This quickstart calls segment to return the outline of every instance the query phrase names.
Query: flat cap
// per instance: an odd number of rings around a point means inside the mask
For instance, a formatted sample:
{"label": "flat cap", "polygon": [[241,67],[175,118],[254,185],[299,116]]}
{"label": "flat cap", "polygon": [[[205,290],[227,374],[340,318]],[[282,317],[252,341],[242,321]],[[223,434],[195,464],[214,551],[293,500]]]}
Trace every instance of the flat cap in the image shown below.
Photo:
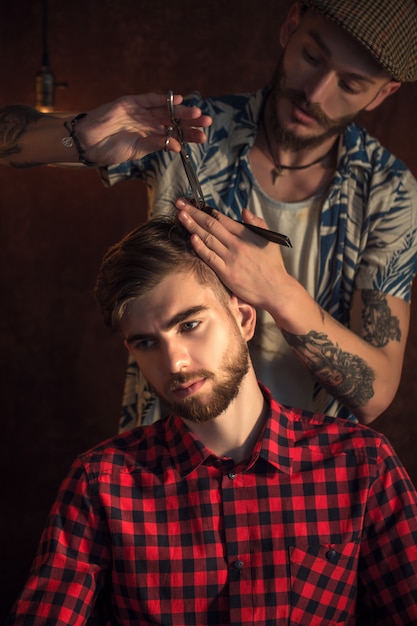
{"label": "flat cap", "polygon": [[388,71],[394,80],[402,82],[411,82],[417,80],[417,8],[415,0],[303,0],[304,4],[322,14],[334,22],[366,47],[377,62]]}

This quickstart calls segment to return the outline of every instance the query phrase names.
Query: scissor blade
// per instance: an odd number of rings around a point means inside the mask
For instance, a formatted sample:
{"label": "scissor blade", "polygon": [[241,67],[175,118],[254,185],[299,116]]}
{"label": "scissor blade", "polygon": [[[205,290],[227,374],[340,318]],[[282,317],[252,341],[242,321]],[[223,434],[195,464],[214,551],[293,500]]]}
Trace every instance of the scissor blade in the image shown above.
{"label": "scissor blade", "polygon": [[194,168],[192,164],[189,156],[185,148],[182,144],[180,154],[185,171],[191,188],[194,199],[198,208],[201,208],[205,203],[203,193],[200,185]]}

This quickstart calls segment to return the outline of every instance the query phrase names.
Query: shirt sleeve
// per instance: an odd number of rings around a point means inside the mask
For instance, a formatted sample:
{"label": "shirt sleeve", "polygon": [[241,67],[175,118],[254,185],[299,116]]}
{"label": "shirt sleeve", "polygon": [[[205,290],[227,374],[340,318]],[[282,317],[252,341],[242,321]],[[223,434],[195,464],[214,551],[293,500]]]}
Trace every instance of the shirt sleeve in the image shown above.
{"label": "shirt sleeve", "polygon": [[417,624],[417,500],[416,491],[407,473],[387,440],[382,438],[376,478],[371,485],[365,519],[364,535],[361,547],[360,566],[360,581],[362,588],[366,590],[365,599],[374,621],[378,626],[391,625],[405,626]]}
{"label": "shirt sleeve", "polygon": [[107,536],[105,517],[92,503],[91,489],[81,461],[76,461],[59,491],[41,538],[39,548],[27,581],[7,621],[7,626],[29,624],[36,626],[48,624],[67,626],[85,624],[89,617],[99,611],[98,598],[110,569],[111,559]]}
{"label": "shirt sleeve", "polygon": [[417,270],[417,184],[410,171],[405,168],[403,171],[399,170],[389,180],[375,181],[370,190],[369,203],[370,207],[368,215],[364,223],[364,230],[362,236],[367,238],[366,245],[358,270],[356,278],[356,287],[360,289],[374,289],[410,302],[412,282]]}

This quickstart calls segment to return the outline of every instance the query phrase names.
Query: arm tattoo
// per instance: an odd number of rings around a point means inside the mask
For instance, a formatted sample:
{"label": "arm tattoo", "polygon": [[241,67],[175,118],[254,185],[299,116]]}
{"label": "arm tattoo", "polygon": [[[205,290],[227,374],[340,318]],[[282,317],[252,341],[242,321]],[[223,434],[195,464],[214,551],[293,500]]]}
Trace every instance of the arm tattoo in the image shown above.
{"label": "arm tattoo", "polygon": [[387,303],[386,295],[380,292],[372,290],[364,290],[361,292],[363,304],[362,316],[363,328],[363,338],[369,343],[377,347],[383,347],[387,345],[390,340],[401,341],[401,333],[399,319],[391,314],[391,310]]}
{"label": "arm tattoo", "polygon": [[326,334],[312,331],[305,335],[294,335],[286,331],[282,330],[283,335],[293,350],[331,395],[338,399],[344,404],[352,408],[363,406],[374,396],[373,384],[375,380],[375,373],[361,357],[343,351],[336,345],[332,343]]}
{"label": "arm tattoo", "polygon": [[6,159],[12,167],[28,167],[38,165],[37,163],[16,163],[10,160],[10,157],[15,154],[19,154],[22,150],[19,140],[26,130],[29,123],[35,122],[44,115],[30,106],[22,105],[13,105],[0,109],[0,158]]}

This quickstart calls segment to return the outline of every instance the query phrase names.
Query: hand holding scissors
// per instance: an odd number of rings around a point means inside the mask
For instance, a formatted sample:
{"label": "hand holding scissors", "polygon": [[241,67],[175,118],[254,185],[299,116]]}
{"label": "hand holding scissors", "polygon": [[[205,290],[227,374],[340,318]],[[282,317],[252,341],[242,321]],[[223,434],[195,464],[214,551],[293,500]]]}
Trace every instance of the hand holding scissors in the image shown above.
{"label": "hand holding scissors", "polygon": [[[167,148],[170,138],[175,131],[178,137],[176,137],[180,144],[180,156],[192,191],[193,199],[191,203],[199,209],[213,216],[213,209],[206,204],[204,198],[202,190],[195,170],[184,142],[182,130],[179,121],[175,117],[175,110],[173,100],[173,91],[169,89],[167,102],[171,123],[168,129],[165,146]],[[269,241],[288,247],[292,247],[290,239],[285,235],[250,224],[242,222],[244,226],[256,234],[261,236]]]}

